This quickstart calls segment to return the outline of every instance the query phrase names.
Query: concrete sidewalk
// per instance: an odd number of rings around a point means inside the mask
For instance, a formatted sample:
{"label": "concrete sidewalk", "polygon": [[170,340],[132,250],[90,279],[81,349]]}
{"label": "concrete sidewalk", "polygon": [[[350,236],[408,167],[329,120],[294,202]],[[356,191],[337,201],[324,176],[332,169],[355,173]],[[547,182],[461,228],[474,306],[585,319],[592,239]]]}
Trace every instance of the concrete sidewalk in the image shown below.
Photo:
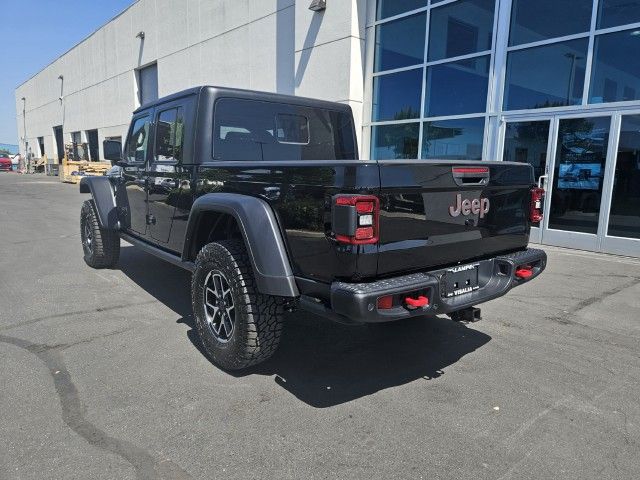
{"label": "concrete sidewalk", "polygon": [[589,479],[640,479],[640,260],[546,247],[550,266],[540,279],[482,307],[484,321],[467,327],[444,319],[421,321],[384,335],[365,327],[345,327],[300,313],[289,317],[281,348],[273,360],[246,374],[231,376],[212,365],[198,349],[190,311],[189,274],[126,245],[118,269],[97,271],[84,266],[79,235],[80,196],[77,186],[62,184],[47,176],[0,175],[0,466],[0,479],[261,478]]}

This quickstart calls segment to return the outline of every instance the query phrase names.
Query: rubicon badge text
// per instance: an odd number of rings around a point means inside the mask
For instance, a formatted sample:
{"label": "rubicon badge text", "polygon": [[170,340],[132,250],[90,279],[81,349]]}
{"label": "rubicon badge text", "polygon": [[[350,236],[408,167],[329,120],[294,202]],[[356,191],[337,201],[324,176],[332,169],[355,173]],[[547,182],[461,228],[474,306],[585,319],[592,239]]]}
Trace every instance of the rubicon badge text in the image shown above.
{"label": "rubicon badge text", "polygon": [[462,195],[458,194],[456,197],[456,204],[449,207],[449,214],[453,217],[457,217],[461,215],[466,216],[473,214],[479,214],[480,218],[483,218],[490,211],[490,201],[486,198],[478,198],[470,200],[468,199],[462,200]]}

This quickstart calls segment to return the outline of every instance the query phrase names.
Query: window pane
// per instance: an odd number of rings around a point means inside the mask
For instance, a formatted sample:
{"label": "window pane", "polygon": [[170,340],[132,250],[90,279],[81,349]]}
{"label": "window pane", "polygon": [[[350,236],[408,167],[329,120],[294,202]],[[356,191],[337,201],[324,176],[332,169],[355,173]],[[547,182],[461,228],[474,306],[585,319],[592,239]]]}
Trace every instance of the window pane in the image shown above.
{"label": "window pane", "polygon": [[640,31],[632,30],[597,36],[595,40],[593,70],[590,93],[590,103],[596,103],[640,100],[640,57],[637,53],[640,46]]}
{"label": "window pane", "polygon": [[606,28],[640,22],[640,0],[599,0],[598,19],[597,28]]}
{"label": "window pane", "polygon": [[485,122],[484,116],[481,118],[461,119],[441,121],[425,122],[423,135],[422,158],[430,158],[460,160],[481,160],[482,156]]}
{"label": "window pane", "polygon": [[149,133],[149,117],[147,116],[135,120],[132,127],[126,150],[127,152],[127,158],[128,162],[135,163],[133,162],[141,163],[146,161],[146,156]]}
{"label": "window pane", "polygon": [[516,45],[544,40],[557,37],[585,32],[589,32],[593,5],[592,0],[573,0],[569,1],[547,0],[513,0],[512,9],[509,45]]}
{"label": "window pane", "polygon": [[155,139],[155,157],[157,161],[180,161],[182,156],[183,120],[182,121],[181,109],[175,109],[167,110],[160,113],[156,127]]}
{"label": "window pane", "polygon": [[545,174],[547,159],[547,154],[550,125],[549,119],[542,121],[509,122],[506,126],[505,142],[503,160],[508,161],[524,163],[528,163],[533,166],[535,179]]}
{"label": "window pane", "polygon": [[422,13],[377,26],[376,41],[375,72],[382,71],[424,63],[424,50],[426,23],[426,13]]}
{"label": "window pane", "polygon": [[372,141],[371,156],[373,160],[382,159],[417,159],[418,155],[419,127],[419,123],[411,123],[407,124],[372,126]]}
{"label": "window pane", "polygon": [[141,106],[158,99],[158,68],[156,63],[147,67],[138,70],[138,77],[139,83],[138,87],[139,91],[139,98]]}
{"label": "window pane", "polygon": [[291,143],[307,145],[310,141],[309,134],[309,122],[307,117],[301,115],[285,114],[277,114],[276,119],[277,125],[276,123],[277,141],[283,143]]}
{"label": "window pane", "polygon": [[402,120],[406,119],[417,118],[420,116],[420,111],[422,87],[422,75],[423,69],[419,69],[406,71],[388,75],[379,76],[374,78],[373,114],[371,119],[375,121]]}
{"label": "window pane", "polygon": [[486,109],[490,56],[482,57],[432,66],[427,69],[426,104],[426,116],[439,116],[475,113],[484,113]]}
{"label": "window pane", "polygon": [[428,0],[378,0],[377,15],[377,20],[390,17],[427,6]]}
{"label": "window pane", "polygon": [[510,110],[542,108],[581,104],[584,86],[588,39],[581,39],[511,52],[508,56],[506,82],[505,87],[504,110]]}
{"label": "window pane", "polygon": [[597,233],[607,150],[611,117],[593,118],[561,119],[559,123],[559,129],[549,221],[549,228],[593,234]]}
{"label": "window pane", "polygon": [[633,238],[640,238],[640,116],[623,116],[622,122],[615,174],[613,192],[609,222],[608,235]]}
{"label": "window pane", "polygon": [[432,9],[429,37],[429,61],[433,61],[477,52],[491,49],[493,30],[495,0],[461,0],[456,2]]}
{"label": "window pane", "polygon": [[[219,160],[246,161],[309,160],[355,159],[355,144],[353,124],[351,116],[341,112],[309,107],[249,100],[231,99],[221,99],[216,102],[214,118],[214,159]],[[291,138],[306,141],[291,142]],[[294,129],[295,133],[291,131],[285,132],[284,129]]]}

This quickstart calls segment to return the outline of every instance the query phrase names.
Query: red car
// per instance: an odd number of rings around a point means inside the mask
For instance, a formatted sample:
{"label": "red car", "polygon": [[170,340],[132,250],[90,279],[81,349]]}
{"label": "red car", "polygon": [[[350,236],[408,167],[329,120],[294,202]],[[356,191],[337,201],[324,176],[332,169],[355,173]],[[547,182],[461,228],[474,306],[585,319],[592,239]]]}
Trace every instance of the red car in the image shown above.
{"label": "red car", "polygon": [[12,171],[12,163],[11,159],[5,156],[0,156],[0,171]]}

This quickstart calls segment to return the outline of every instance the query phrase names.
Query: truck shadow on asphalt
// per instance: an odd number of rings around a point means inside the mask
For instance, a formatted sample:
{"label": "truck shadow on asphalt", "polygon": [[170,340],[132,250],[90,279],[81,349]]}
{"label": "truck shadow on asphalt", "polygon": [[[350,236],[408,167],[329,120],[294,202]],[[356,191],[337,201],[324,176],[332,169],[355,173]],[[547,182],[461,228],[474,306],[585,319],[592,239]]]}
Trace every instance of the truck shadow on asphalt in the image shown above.
{"label": "truck shadow on asphalt", "polygon": [[[288,315],[279,349],[273,358],[263,364],[240,372],[229,372],[236,378],[252,375],[274,376],[277,383],[300,400],[316,408],[332,407],[389,388],[418,380],[427,381],[444,375],[445,369],[490,341],[490,336],[445,318],[424,319],[409,323],[380,327],[339,325],[303,311]],[[191,327],[186,336],[206,358],[194,326],[190,300],[190,273],[155,258],[132,247],[123,247],[119,267],[124,274],[159,301],[182,317],[176,321]]]}

